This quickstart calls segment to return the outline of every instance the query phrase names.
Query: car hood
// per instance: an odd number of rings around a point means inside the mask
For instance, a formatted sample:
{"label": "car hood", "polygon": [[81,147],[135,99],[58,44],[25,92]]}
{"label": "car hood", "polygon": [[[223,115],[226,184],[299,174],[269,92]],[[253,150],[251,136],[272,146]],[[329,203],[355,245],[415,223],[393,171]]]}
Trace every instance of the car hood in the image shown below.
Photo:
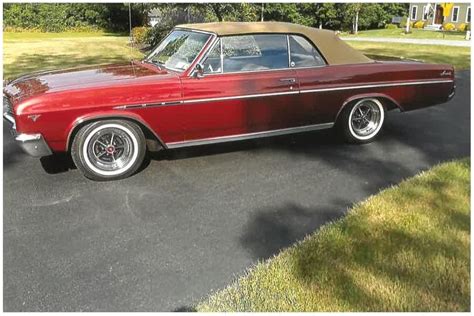
{"label": "car hood", "polygon": [[144,64],[140,62],[133,61],[126,64],[117,64],[98,66],[93,66],[44,72],[30,74],[18,78],[5,85],[4,92],[17,102],[27,98],[45,93],[49,93],[68,90],[75,90],[85,88],[89,88],[109,86],[131,81],[151,79],[164,79],[168,77],[174,77],[177,75],[166,70],[162,70],[152,65]]}

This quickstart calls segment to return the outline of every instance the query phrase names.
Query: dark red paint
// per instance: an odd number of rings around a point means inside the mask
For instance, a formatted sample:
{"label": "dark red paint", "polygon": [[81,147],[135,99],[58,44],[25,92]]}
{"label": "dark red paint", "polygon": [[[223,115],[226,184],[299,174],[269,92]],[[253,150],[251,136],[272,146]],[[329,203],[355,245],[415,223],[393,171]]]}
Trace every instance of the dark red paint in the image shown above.
{"label": "dark red paint", "polygon": [[[214,74],[201,78],[189,77],[190,69],[182,74],[161,69],[156,66],[135,61],[124,65],[115,65],[49,72],[19,78],[5,87],[4,92],[13,103],[18,133],[41,133],[53,151],[66,151],[68,147],[68,137],[76,126],[85,120],[106,117],[125,117],[142,123],[152,129],[164,144],[183,141],[256,132],[314,124],[334,122],[343,105],[352,100],[368,96],[381,97],[387,107],[398,107],[402,112],[445,102],[454,88],[454,71],[452,66],[428,64],[413,62],[377,62],[366,64],[340,65],[301,69],[294,69],[228,74]],[[126,105],[157,104],[201,99],[285,92],[313,89],[326,89],[387,83],[394,83],[394,86],[325,91],[194,103],[172,103],[165,106],[150,106],[126,109],[115,108]],[[444,83],[413,85],[402,85],[414,81],[449,80],[453,81]],[[296,78],[295,84],[279,80],[287,78]],[[27,116],[32,115],[41,115],[35,122]]]}

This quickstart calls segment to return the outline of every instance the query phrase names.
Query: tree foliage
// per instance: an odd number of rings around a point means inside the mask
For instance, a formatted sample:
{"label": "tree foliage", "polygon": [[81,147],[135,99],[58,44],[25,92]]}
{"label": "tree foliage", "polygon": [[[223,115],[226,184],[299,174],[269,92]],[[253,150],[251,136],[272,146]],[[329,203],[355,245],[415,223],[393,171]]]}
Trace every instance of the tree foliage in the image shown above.
{"label": "tree foliage", "polygon": [[[4,17],[4,27],[8,27],[30,29],[36,29],[47,32],[59,32],[75,28],[88,27],[102,29],[108,31],[121,32],[129,29],[129,12],[128,5],[120,3],[111,3],[107,4],[95,3],[13,3],[9,4],[4,4],[3,19]],[[147,23],[147,12],[152,7],[148,4],[132,4],[132,26],[140,26]]]}
{"label": "tree foliage", "polygon": [[[57,32],[79,27],[90,27],[118,32],[129,30],[128,4],[122,3],[7,3],[4,6],[4,27],[24,28],[29,29],[33,28],[45,31]],[[359,10],[359,29],[380,28],[391,21],[392,16],[405,16],[408,10],[408,4],[400,3],[264,3],[263,8],[263,17],[265,21],[285,21],[315,27],[320,27],[337,30],[351,30],[354,19],[355,11]],[[166,30],[179,23],[227,21],[260,21],[262,16],[262,4],[256,3],[133,3],[132,8],[132,26],[143,26],[148,24],[148,12],[154,8],[160,10],[162,19],[157,27],[160,30]]]}

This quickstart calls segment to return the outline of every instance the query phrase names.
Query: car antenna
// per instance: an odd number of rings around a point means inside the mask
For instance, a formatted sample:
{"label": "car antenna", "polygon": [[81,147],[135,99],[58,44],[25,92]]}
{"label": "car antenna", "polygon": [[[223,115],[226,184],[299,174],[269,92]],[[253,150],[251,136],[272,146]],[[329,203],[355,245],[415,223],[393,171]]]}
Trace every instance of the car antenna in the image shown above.
{"label": "car antenna", "polygon": [[129,37],[130,55],[130,62],[131,62],[134,73],[135,73],[135,68],[133,64],[133,42],[132,25],[132,21],[131,8],[131,4],[130,2],[128,3],[129,7]]}
{"label": "car antenna", "polygon": [[132,50],[133,46],[132,26],[131,9],[131,3],[128,3],[129,9],[129,37],[130,55],[131,60],[132,58],[132,54],[133,54]]}

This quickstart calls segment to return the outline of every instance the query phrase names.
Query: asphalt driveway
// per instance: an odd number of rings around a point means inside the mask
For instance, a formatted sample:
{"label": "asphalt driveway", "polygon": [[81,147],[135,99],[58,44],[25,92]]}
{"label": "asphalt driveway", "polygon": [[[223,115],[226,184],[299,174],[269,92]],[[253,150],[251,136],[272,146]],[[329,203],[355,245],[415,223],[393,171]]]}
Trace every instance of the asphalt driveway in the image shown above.
{"label": "asphalt driveway", "polygon": [[163,311],[186,310],[204,296],[226,285],[258,260],[267,258],[326,223],[343,215],[351,204],[439,162],[470,155],[470,79],[468,70],[458,74],[457,95],[447,104],[408,113],[389,113],[382,136],[374,143],[362,146],[340,144],[330,131],[326,131],[237,143],[178,150],[155,156],[145,169],[133,177],[118,182],[92,182],[84,178],[77,169],[66,171],[67,161],[36,160],[21,153],[4,126],[4,258],[4,311]]}

